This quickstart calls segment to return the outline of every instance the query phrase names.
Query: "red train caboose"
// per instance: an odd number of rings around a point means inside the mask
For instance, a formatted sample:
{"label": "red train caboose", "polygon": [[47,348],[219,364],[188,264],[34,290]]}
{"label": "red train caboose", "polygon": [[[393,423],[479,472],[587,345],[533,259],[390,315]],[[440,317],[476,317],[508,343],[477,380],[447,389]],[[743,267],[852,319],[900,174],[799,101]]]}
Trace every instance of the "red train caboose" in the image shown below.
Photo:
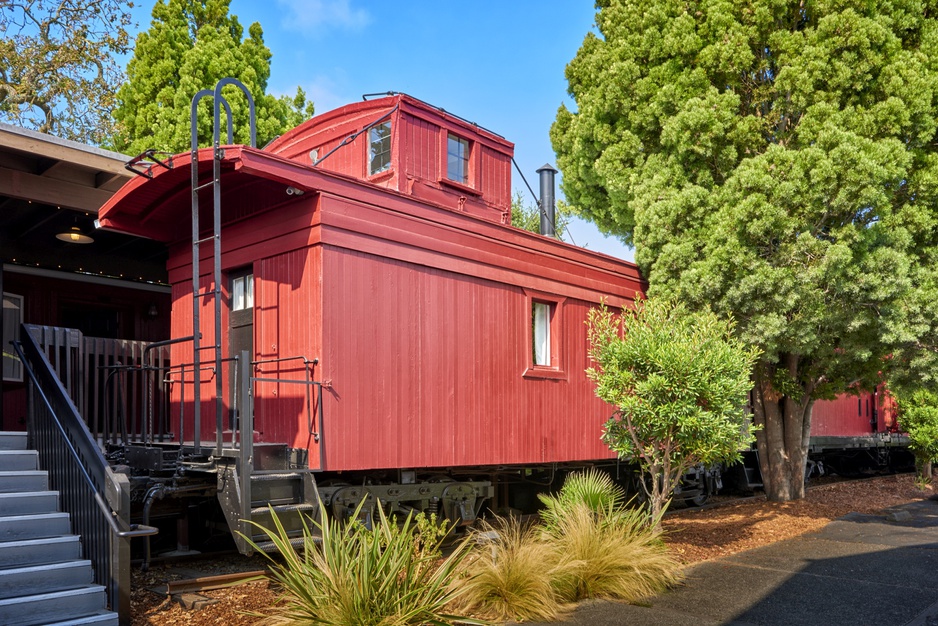
{"label": "red train caboose", "polygon": [[[504,475],[524,476],[525,467],[612,461],[613,455],[600,440],[600,427],[613,410],[597,398],[587,377],[586,315],[601,300],[616,308],[632,301],[645,287],[634,264],[510,227],[510,172],[514,145],[495,134],[406,95],[392,95],[339,108],[309,120],[262,150],[238,145],[198,151],[197,192],[191,192],[190,155],[177,155],[127,184],[98,214],[102,226],[168,242],[173,337],[198,337],[172,345],[172,428],[176,439],[219,464],[235,459],[218,473],[243,487],[240,498],[263,504],[265,500],[242,492],[262,489],[258,477],[305,470],[313,471],[327,502],[338,512],[364,491],[406,509],[439,502],[454,522],[468,522]],[[213,167],[217,168],[218,237],[197,225],[211,223]],[[219,370],[195,353],[214,341],[221,356]],[[195,209],[195,247],[189,233],[191,203]],[[198,275],[198,306],[193,307],[193,272]],[[245,502],[229,518],[250,517]],[[236,381],[247,370],[251,379],[242,389]],[[216,246],[220,251],[218,274],[212,274]],[[211,313],[219,295],[219,319]],[[195,399],[194,371],[201,383]]]}

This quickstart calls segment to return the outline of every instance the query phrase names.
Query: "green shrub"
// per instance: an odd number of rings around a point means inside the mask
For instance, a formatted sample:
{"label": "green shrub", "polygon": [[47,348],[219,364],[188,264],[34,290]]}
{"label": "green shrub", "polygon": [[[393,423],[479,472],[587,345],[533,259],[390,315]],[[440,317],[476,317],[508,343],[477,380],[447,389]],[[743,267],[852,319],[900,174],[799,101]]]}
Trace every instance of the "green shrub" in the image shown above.
{"label": "green shrub", "polygon": [[[278,621],[282,623],[318,624],[341,626],[399,626],[425,624],[480,623],[447,613],[446,609],[462,592],[452,584],[457,569],[469,552],[468,540],[457,544],[447,558],[439,560],[442,536],[411,514],[401,524],[388,519],[380,505],[373,529],[358,523],[343,523],[325,516],[322,522],[312,521],[313,530],[304,521],[303,548],[298,550],[292,546],[288,534],[273,511],[274,529],[259,527],[275,545],[284,562],[269,557],[273,563],[271,576],[283,589],[282,604],[278,609]],[[314,531],[321,535],[318,546]]]}
{"label": "green shrub", "polygon": [[495,524],[487,524],[474,534],[476,545],[471,557],[466,561],[464,575],[460,580],[463,594],[461,602],[472,613],[500,621],[553,620],[562,611],[554,588],[554,581],[559,575],[556,565],[560,560],[552,544],[541,539],[539,529],[530,526],[525,527],[515,518],[499,519]]}

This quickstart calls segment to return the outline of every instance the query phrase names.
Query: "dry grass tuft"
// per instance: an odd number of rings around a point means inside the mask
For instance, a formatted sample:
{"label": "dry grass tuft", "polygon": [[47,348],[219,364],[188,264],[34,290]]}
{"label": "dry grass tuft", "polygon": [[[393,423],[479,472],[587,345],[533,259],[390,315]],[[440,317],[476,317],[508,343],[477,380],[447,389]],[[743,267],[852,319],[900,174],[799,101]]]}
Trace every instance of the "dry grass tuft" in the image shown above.
{"label": "dry grass tuft", "polygon": [[558,556],[553,545],[542,540],[538,529],[523,526],[516,518],[498,520],[495,525],[487,525],[476,534],[477,546],[465,568],[465,577],[459,582],[463,592],[462,600],[473,613],[486,618],[500,621],[553,620],[561,614],[563,609],[558,601],[553,585],[557,572]]}
{"label": "dry grass tuft", "polygon": [[562,560],[558,569],[564,575],[555,582],[561,598],[567,601],[577,601],[588,598],[610,598],[633,602],[640,602],[665,590],[680,580],[680,565],[670,554],[659,533],[647,524],[647,519],[643,511],[621,510],[605,515],[598,515],[587,506],[581,504],[569,508],[566,515],[558,520],[559,528],[553,539]]}

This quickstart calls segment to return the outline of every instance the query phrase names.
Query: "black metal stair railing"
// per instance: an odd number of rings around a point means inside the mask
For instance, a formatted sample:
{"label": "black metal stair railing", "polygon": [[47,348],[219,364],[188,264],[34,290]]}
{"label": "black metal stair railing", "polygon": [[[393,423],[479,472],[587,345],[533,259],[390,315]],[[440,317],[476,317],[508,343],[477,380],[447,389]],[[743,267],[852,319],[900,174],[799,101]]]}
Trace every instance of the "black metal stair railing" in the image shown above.
{"label": "black metal stair railing", "polygon": [[24,326],[20,342],[14,342],[14,348],[23,364],[28,386],[28,432],[30,448],[38,450],[41,468],[49,474],[50,488],[59,492],[61,509],[70,514],[73,532],[81,537],[83,557],[92,562],[95,582],[105,587],[110,608],[118,613],[121,624],[130,624],[130,538],[156,534],[157,528],[130,524],[130,488],[127,476],[112,471],[63,384],[37,341]]}

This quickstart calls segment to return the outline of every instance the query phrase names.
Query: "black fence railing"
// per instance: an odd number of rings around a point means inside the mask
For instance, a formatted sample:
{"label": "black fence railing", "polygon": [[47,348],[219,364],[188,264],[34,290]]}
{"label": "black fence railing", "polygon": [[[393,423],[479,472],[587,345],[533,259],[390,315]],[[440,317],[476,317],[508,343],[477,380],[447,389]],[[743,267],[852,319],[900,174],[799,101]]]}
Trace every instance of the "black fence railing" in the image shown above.
{"label": "black fence railing", "polygon": [[86,337],[78,330],[51,326],[25,325],[26,330],[42,351],[96,440],[103,445],[144,441],[148,442],[170,440],[168,398],[163,377],[169,366],[169,342],[150,344],[140,341]]}
{"label": "black fence railing", "polygon": [[14,347],[24,366],[28,389],[28,429],[30,448],[38,450],[41,468],[49,473],[50,488],[59,492],[61,510],[69,513],[73,532],[81,537],[83,558],[92,561],[95,583],[105,586],[110,610],[118,612],[122,624],[130,624],[130,538],[155,534],[156,528],[130,525],[130,486],[126,476],[112,471],[61,380],[35,338],[25,328]]}

